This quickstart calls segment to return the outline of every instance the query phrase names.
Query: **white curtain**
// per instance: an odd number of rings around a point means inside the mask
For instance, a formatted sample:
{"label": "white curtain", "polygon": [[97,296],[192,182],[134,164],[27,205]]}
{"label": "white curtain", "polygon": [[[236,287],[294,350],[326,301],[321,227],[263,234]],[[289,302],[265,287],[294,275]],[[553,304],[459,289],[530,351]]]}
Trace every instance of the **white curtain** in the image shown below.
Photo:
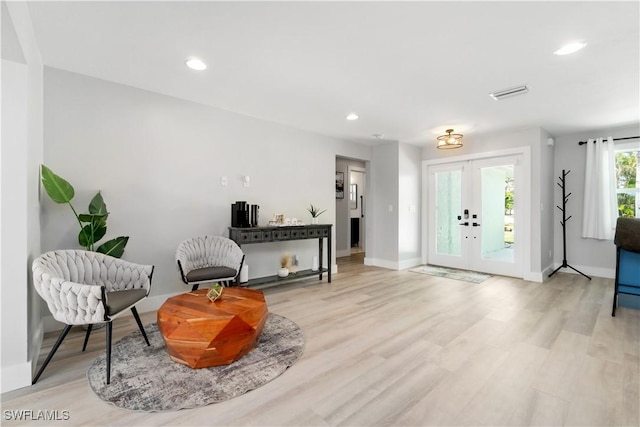
{"label": "white curtain", "polygon": [[605,142],[602,137],[595,140],[589,139],[587,143],[587,149],[585,175],[585,189],[582,237],[607,240],[612,240],[614,236],[615,226],[618,215],[616,188],[615,161],[615,155],[613,138],[609,136]]}

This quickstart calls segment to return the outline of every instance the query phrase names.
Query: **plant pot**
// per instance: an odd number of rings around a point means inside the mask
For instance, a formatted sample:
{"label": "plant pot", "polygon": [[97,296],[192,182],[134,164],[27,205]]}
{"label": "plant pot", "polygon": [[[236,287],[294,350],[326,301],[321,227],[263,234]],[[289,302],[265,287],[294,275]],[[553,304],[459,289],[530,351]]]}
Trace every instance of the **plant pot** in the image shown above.
{"label": "plant pot", "polygon": [[311,224],[319,224],[319,218],[315,217],[312,217],[311,220]]}
{"label": "plant pot", "polygon": [[289,271],[288,268],[280,268],[277,273],[279,277],[283,278],[288,276],[289,275]]}

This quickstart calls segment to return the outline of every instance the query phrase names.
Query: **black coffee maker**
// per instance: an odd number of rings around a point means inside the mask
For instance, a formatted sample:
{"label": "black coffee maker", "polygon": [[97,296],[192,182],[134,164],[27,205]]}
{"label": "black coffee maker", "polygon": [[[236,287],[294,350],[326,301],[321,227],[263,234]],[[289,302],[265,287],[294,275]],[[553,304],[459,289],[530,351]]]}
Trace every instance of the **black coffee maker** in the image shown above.
{"label": "black coffee maker", "polygon": [[237,201],[231,205],[231,223],[232,227],[246,228],[247,227],[258,227],[259,209],[259,205],[250,205],[245,201]]}

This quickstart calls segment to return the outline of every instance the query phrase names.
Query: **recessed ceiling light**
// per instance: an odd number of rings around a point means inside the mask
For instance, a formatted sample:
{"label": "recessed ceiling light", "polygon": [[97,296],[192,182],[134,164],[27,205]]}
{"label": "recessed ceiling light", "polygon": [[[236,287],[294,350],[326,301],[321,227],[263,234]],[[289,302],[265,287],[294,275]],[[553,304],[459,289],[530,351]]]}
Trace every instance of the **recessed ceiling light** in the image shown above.
{"label": "recessed ceiling light", "polygon": [[351,113],[346,116],[347,121],[348,120],[353,121],[358,119],[359,117],[358,115],[354,113]]}
{"label": "recessed ceiling light", "polygon": [[186,65],[193,70],[202,71],[207,69],[207,65],[201,60],[197,58],[190,58],[186,61]]}
{"label": "recessed ceiling light", "polygon": [[384,134],[376,133],[375,133],[371,135],[377,139],[382,140],[384,138]]}
{"label": "recessed ceiling light", "polygon": [[560,56],[574,53],[580,50],[588,44],[584,42],[573,42],[575,43],[570,43],[563,46],[559,49],[554,52],[555,55],[560,55]]}

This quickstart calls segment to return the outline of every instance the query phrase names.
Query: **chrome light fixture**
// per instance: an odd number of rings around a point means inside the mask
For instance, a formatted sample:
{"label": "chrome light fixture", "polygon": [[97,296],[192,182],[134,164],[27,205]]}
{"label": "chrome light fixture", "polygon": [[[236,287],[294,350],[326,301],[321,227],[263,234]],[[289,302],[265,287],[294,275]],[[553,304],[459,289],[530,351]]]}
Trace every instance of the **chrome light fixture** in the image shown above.
{"label": "chrome light fixture", "polygon": [[459,148],[463,146],[462,141],[463,134],[457,134],[451,133],[455,130],[451,129],[446,129],[447,135],[442,135],[437,137],[437,149],[452,149]]}

